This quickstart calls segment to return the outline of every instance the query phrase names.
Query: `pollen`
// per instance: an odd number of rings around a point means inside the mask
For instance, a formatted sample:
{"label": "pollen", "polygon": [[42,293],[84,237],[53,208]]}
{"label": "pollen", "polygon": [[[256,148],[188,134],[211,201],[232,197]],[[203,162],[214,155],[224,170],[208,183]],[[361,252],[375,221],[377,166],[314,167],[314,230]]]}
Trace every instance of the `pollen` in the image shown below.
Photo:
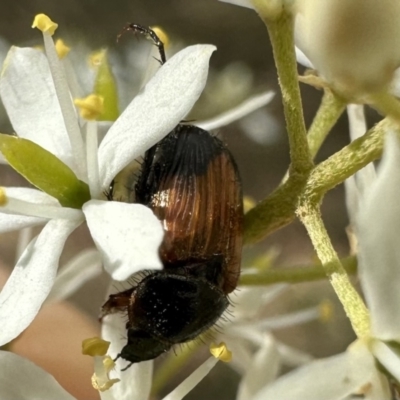
{"label": "pollen", "polygon": [[250,196],[244,196],[243,199],[243,204],[244,212],[246,213],[256,206],[256,201]]}
{"label": "pollen", "polygon": [[3,206],[7,204],[7,198],[5,190],[3,187],[0,187],[0,206]]}
{"label": "pollen", "polygon": [[232,359],[232,352],[229,350],[224,342],[220,342],[222,343],[218,344],[212,343],[210,346],[210,351],[213,356],[224,362],[230,362]]}
{"label": "pollen", "polygon": [[102,50],[94,52],[89,56],[89,64],[92,68],[96,68],[97,67],[103,62],[106,52],[106,50]]}
{"label": "pollen", "polygon": [[92,338],[88,338],[82,341],[82,354],[92,356],[92,357],[99,356],[105,356],[108,350],[110,343],[110,342],[104,340],[98,337],[94,337]]}
{"label": "pollen", "polygon": [[164,45],[165,48],[168,48],[170,44],[170,40],[167,34],[161,27],[155,26],[156,27],[151,27],[151,28],[159,38]]}
{"label": "pollen", "polygon": [[104,111],[104,98],[95,94],[92,94],[82,99],[74,99],[74,103],[80,110],[80,114],[84,119],[89,120],[96,120]]}
{"label": "pollen", "polygon": [[32,26],[32,28],[37,28],[44,33],[48,34],[52,36],[57,28],[58,28],[58,24],[57,24],[50,19],[47,15],[43,14],[37,14],[34,19]]}
{"label": "pollen", "polygon": [[62,59],[66,56],[67,56],[71,49],[66,45],[62,39],[58,39],[55,44],[56,51],[58,55],[59,58]]}
{"label": "pollen", "polygon": [[329,300],[323,300],[319,305],[319,319],[323,322],[327,322],[331,320],[333,316],[334,312],[334,308],[332,302]]}
{"label": "pollen", "polygon": [[103,392],[109,389],[116,383],[120,381],[121,380],[117,378],[106,380],[105,382],[101,383],[98,381],[98,376],[97,378],[96,374],[93,374],[91,380],[91,381],[93,388],[99,391]]}

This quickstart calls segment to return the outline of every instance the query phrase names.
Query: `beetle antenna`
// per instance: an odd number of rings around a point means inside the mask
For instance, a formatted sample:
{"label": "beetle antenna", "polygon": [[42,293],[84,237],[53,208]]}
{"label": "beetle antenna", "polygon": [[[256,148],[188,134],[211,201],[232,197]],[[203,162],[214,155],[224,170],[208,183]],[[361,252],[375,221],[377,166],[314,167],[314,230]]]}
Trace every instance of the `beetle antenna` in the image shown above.
{"label": "beetle antenna", "polygon": [[119,41],[120,37],[128,31],[130,31],[134,33],[138,33],[153,41],[154,45],[158,48],[161,60],[158,60],[162,66],[166,62],[166,58],[165,53],[164,44],[155,32],[154,30],[149,27],[143,26],[138,24],[128,23],[117,36],[117,42]]}

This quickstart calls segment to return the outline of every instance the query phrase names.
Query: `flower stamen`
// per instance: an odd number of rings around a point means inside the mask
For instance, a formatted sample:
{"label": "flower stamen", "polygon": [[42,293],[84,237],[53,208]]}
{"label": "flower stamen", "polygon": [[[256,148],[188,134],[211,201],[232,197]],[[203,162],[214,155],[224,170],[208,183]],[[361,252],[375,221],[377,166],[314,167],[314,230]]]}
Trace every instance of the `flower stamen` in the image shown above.
{"label": "flower stamen", "polygon": [[74,103],[80,110],[80,114],[82,118],[89,120],[94,120],[98,118],[104,111],[104,98],[101,96],[95,94],[91,94],[85,98],[79,99],[74,99]]}
{"label": "flower stamen", "polygon": [[58,39],[55,44],[56,51],[60,59],[62,59],[67,56],[71,49],[71,48],[66,45],[62,39]]}
{"label": "flower stamen", "polygon": [[34,19],[32,26],[32,28],[37,28],[44,33],[46,33],[52,36],[57,28],[58,28],[58,24],[52,21],[47,15],[43,14],[37,14]]}
{"label": "flower stamen", "polygon": [[83,340],[82,343],[82,354],[92,356],[92,357],[99,356],[105,356],[107,352],[110,345],[110,342],[102,339],[98,337],[91,337],[93,338],[88,338]]}
{"label": "flower stamen", "polygon": [[220,342],[222,343],[218,344],[212,343],[210,346],[210,352],[213,356],[221,361],[226,362],[226,363],[231,361],[232,359],[232,352],[229,350],[224,342]]}

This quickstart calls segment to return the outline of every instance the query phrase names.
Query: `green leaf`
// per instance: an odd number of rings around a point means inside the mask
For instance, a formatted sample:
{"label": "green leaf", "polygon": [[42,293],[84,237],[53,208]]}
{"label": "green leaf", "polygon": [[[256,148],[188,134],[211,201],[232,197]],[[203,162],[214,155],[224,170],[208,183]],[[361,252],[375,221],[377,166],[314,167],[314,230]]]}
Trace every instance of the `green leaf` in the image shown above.
{"label": "green leaf", "polygon": [[94,93],[104,98],[104,110],[102,114],[97,120],[104,121],[114,121],[118,118],[119,114],[118,99],[118,95],[116,81],[109,64],[105,49],[99,57],[99,61],[97,73],[95,81],[94,89]]}
{"label": "green leaf", "polygon": [[39,189],[56,198],[63,207],[81,208],[84,203],[91,199],[88,185],[78,179],[72,170],[54,155],[32,141],[14,136],[4,134],[0,134],[0,150],[10,165],[30,182]]}

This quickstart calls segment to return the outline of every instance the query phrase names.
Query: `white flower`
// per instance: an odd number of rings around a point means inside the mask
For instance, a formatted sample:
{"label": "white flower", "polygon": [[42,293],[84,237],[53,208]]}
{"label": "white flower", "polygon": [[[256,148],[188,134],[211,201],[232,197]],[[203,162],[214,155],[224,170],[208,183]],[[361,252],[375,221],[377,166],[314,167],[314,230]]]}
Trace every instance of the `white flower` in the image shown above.
{"label": "white flower", "polygon": [[[87,184],[90,190],[90,197],[81,210],[60,206],[56,199],[38,190],[22,188],[4,188],[0,193],[4,206],[0,208],[0,232],[7,232],[29,226],[46,223],[40,235],[31,242],[19,260],[0,295],[0,319],[4,322],[0,335],[0,345],[8,342],[20,334],[34,318],[50,291],[55,279],[60,255],[69,234],[86,219],[92,236],[103,257],[104,266],[114,279],[123,280],[140,269],[161,268],[157,250],[163,234],[161,222],[143,205],[103,201],[102,192],[107,189],[114,176],[130,162],[170,132],[187,114],[199,96],[206,82],[209,58],[216,47],[205,45],[191,46],[178,53],[166,63],[112,126],[98,148],[97,141],[97,125],[92,121],[81,127],[71,100],[69,89],[54,46],[50,31],[45,28],[43,34],[47,58],[41,51],[28,48],[12,48],[7,58],[0,81],[0,92],[12,124],[19,137],[33,141],[56,156],[71,168],[71,173]],[[49,175],[53,171],[49,165]]]}
{"label": "white flower", "polygon": [[296,0],[297,11],[295,29],[296,43],[326,81],[342,93],[361,94],[385,90],[393,78],[394,72],[400,65],[400,49],[397,43],[397,39],[400,35],[400,26],[398,22],[400,15],[400,2],[393,0],[382,0],[378,2],[373,0],[354,0],[342,2],[335,0],[327,0],[322,2],[318,0]]}
{"label": "white flower", "polygon": [[[275,383],[268,385],[260,391],[255,400],[293,400],[297,399],[318,400],[342,400],[351,395],[363,395],[363,399],[372,400],[391,400],[388,379],[382,372],[382,367],[398,382],[400,382],[400,353],[398,349],[400,341],[400,317],[398,311],[400,300],[400,292],[398,288],[400,280],[400,250],[398,243],[400,224],[400,204],[398,200],[400,195],[400,140],[394,132],[390,132],[386,140],[383,159],[379,169],[376,181],[362,193],[364,197],[358,212],[357,232],[359,243],[359,268],[362,287],[371,316],[371,333],[369,337],[355,341],[344,354],[313,362],[278,379]],[[378,360],[381,367],[377,367]]]}
{"label": "white flower", "polygon": [[[37,400],[75,400],[52,376],[31,362],[10,352],[0,351],[0,363],[2,367],[2,373],[0,377],[0,399]],[[109,357],[103,357],[99,355],[95,357],[95,374],[92,378],[94,385],[104,385],[102,389],[111,386],[108,390],[98,390],[102,400],[148,400],[150,391],[152,374],[152,362],[147,362],[134,365],[126,371],[120,371],[114,368],[114,364]],[[219,360],[228,361],[229,352],[223,344],[211,349],[212,355],[187,378],[162,400],[181,400],[206,376]],[[109,374],[123,376],[126,383],[123,388],[117,378],[110,378]]]}

